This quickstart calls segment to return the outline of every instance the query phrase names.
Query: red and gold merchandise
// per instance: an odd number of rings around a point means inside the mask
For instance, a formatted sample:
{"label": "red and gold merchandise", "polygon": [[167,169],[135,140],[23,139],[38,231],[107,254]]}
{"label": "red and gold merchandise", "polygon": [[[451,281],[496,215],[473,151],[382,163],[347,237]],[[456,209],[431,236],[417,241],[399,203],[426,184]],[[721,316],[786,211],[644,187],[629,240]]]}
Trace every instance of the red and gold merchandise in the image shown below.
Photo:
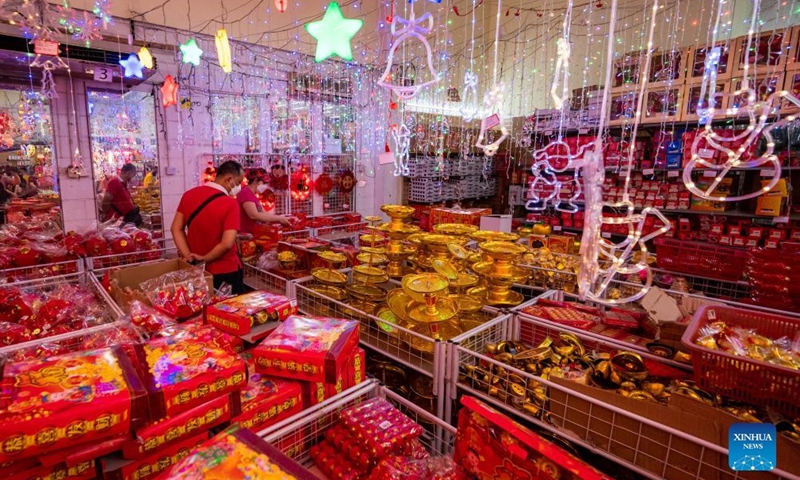
{"label": "red and gold merchandise", "polygon": [[145,393],[140,381],[128,359],[119,347],[61,355],[42,359],[9,363],[3,366],[2,393],[0,400],[0,461],[15,461],[44,453],[124,434],[144,420],[141,400]]}
{"label": "red and gold merchandise", "polygon": [[232,411],[237,406],[232,406],[234,393],[226,396],[222,396],[177,415],[151,423],[142,428],[135,431],[134,438],[126,441],[122,448],[122,457],[129,459],[140,459],[162,449],[166,445],[176,442],[210,429],[230,420]]}
{"label": "red and gold merchandise", "polygon": [[211,337],[207,338],[193,330],[186,330],[167,337],[152,339],[137,350],[140,364],[146,380],[147,388],[151,396],[151,418],[161,418],[178,414],[216,398],[238,391],[247,385],[247,373],[244,360],[223,345],[216,344],[216,339]]}
{"label": "red and gold merchandise", "polygon": [[336,395],[364,381],[366,377],[366,370],[365,351],[357,347],[346,361],[342,369],[336,373],[336,383],[316,382],[303,382],[304,396],[307,406],[312,406],[320,403],[327,399]]}
{"label": "red and gold merchandise", "polygon": [[359,322],[325,318],[310,318],[298,316],[291,316],[282,323],[258,346],[254,350],[256,369],[259,373],[310,382],[323,382],[336,385],[337,376],[359,343]]}
{"label": "red and gold merchandise", "polygon": [[42,466],[27,468],[16,473],[12,473],[8,471],[2,466],[5,480],[91,480],[97,478],[96,469],[96,461],[92,459],[77,464],[72,466],[67,466],[62,464],[54,466]]}
{"label": "red and gold merchandise", "polygon": [[183,459],[209,439],[209,432],[203,432],[160,449],[155,453],[143,459],[125,462],[115,457],[110,461],[108,457],[104,459],[103,476],[104,480],[144,480],[150,478],[157,478],[156,476],[163,473]]}
{"label": "red and gold merchandise", "polygon": [[318,480],[314,475],[250,431],[231,427],[205,443],[191,454],[173,467],[160,478],[175,480],[213,479],[239,480]]}
{"label": "red and gold merchandise", "polygon": [[454,456],[456,462],[467,474],[469,478],[480,480],[493,480],[499,478],[508,478],[518,480],[548,480],[556,478],[563,480],[612,480],[583,462],[568,452],[548,441],[485,404],[472,397],[462,397],[463,408],[459,414]]}
{"label": "red and gold merchandise", "polygon": [[304,407],[303,388],[301,382],[271,377],[254,372],[254,367],[248,352],[242,356],[247,360],[248,369],[250,373],[247,387],[240,392],[241,413],[232,419],[233,423],[245,428],[260,430],[302,411]]}
{"label": "red and gold merchandise", "polygon": [[414,422],[383,398],[375,398],[341,412],[341,421],[360,445],[364,446],[368,454],[375,459],[380,459],[393,452],[397,451],[420,436],[424,431],[422,427]]}
{"label": "red and gold merchandise", "polygon": [[446,208],[432,208],[430,215],[430,225],[437,225],[443,223],[452,223],[465,224],[479,226],[481,216],[492,215],[492,210],[488,208],[468,208],[464,209]]}
{"label": "red and gold merchandise", "polygon": [[281,321],[297,313],[297,300],[289,299],[284,296],[262,291],[256,291],[228,299],[210,306],[206,310],[206,322],[224,331],[237,335],[247,335],[253,327],[271,322]]}

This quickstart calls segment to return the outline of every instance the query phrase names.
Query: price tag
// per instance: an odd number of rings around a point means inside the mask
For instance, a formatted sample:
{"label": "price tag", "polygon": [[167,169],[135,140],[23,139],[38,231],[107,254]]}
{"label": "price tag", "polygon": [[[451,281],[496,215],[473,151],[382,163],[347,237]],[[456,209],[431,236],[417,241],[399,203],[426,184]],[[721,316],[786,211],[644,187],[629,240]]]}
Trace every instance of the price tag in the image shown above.
{"label": "price tag", "polygon": [[776,173],[777,172],[773,169],[764,169],[760,171],[760,176],[763,177],[774,177]]}
{"label": "price tag", "polygon": [[699,157],[707,159],[710,159],[714,157],[716,152],[712,149],[699,149],[697,153]]}
{"label": "price tag", "polygon": [[703,177],[708,178],[713,178],[717,176],[717,172],[713,170],[705,170],[703,173]]}
{"label": "price tag", "polygon": [[667,176],[670,178],[677,178],[679,175],[679,171],[675,170],[667,172]]}
{"label": "price tag", "polygon": [[583,129],[579,129],[579,135],[584,135],[589,133],[589,130],[584,128]]}
{"label": "price tag", "polygon": [[715,310],[711,309],[712,310],[708,310],[707,315],[708,319],[711,320],[716,320],[717,317],[716,316]]}
{"label": "price tag", "polygon": [[544,132],[544,134],[545,136],[549,136],[553,135],[553,131],[552,130],[548,130]]}
{"label": "price tag", "polygon": [[601,235],[602,237],[607,239],[611,238],[611,233],[607,232],[602,232]]}
{"label": "price tag", "polygon": [[562,226],[558,225],[554,226],[553,225],[553,230],[558,232],[561,231],[562,231]]}
{"label": "price tag", "polygon": [[644,169],[643,171],[643,175],[645,175],[650,176],[655,174],[655,170],[653,169]]}
{"label": "price tag", "polygon": [[101,82],[113,82],[113,71],[111,68],[98,66],[94,70],[94,80]]}
{"label": "price tag", "polygon": [[789,223],[789,217],[787,216],[783,216],[785,217],[776,217],[773,219],[773,223],[776,224],[784,224]]}
{"label": "price tag", "polygon": [[624,178],[629,176],[629,173],[627,169],[623,169],[618,173],[619,177]]}
{"label": "price tag", "polygon": [[58,56],[59,54],[59,44],[58,42],[41,39],[38,39],[33,42],[34,44],[34,51],[37,55]]}

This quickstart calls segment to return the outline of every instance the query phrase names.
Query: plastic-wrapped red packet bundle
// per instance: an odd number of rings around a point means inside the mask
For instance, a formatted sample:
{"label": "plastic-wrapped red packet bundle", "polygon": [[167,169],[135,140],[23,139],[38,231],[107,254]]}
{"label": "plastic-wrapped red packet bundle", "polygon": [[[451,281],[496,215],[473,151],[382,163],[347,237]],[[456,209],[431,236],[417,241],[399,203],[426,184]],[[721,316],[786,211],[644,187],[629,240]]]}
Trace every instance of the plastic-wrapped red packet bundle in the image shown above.
{"label": "plastic-wrapped red packet bundle", "polygon": [[359,480],[367,472],[356,467],[341,453],[336,450],[331,444],[324,440],[311,448],[309,453],[314,463],[325,475],[330,480]]}
{"label": "plastic-wrapped red packet bundle", "polygon": [[175,319],[186,319],[201,312],[204,306],[210,302],[211,294],[203,270],[199,268],[188,268],[169,272],[157,278],[142,282],[140,286],[154,307]]}
{"label": "plastic-wrapped red packet bundle", "polygon": [[430,455],[427,449],[421,442],[418,438],[409,442],[400,449],[400,454],[405,457],[408,457],[416,459],[421,459],[428,458]]}
{"label": "plastic-wrapped red packet bundle", "polygon": [[178,324],[173,320],[155,309],[136,300],[130,302],[130,311],[131,323],[149,333],[157,332],[169,327],[173,327]]}
{"label": "plastic-wrapped red packet bundle", "polygon": [[337,423],[326,430],[325,435],[326,441],[345,456],[358,470],[367,471],[373,466],[373,462],[369,455],[360,446],[347,427],[340,423]]}
{"label": "plastic-wrapped red packet bundle", "polygon": [[366,445],[369,453],[374,459],[380,459],[402,447],[423,433],[423,428],[414,422],[383,398],[375,398],[343,411],[341,415],[341,420],[350,430],[360,444]]}
{"label": "plastic-wrapped red packet bundle", "polygon": [[454,463],[451,457],[431,457],[423,459],[416,459],[400,456],[391,456],[382,460],[377,467],[373,469],[367,480],[460,480],[466,478],[459,467]]}

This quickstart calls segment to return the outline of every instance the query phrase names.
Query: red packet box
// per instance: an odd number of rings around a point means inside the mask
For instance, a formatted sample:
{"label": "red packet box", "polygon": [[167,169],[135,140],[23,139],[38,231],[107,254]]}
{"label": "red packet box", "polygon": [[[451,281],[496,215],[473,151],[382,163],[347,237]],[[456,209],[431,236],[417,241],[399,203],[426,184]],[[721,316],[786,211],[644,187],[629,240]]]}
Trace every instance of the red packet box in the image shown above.
{"label": "red packet box", "polygon": [[785,229],[773,228],[769,228],[769,239],[781,241],[786,240],[788,232],[789,231]]}
{"label": "red packet box", "polygon": [[228,349],[211,345],[188,330],[172,336],[154,339],[137,348],[140,364],[145,370],[146,385],[151,397],[150,402],[151,418],[156,419],[176,415],[214,399],[242,389],[247,385],[247,372],[244,360]]}
{"label": "red packet box", "polygon": [[38,456],[37,459],[39,464],[46,467],[64,466],[69,467],[75,467],[120,450],[126,441],[130,440],[130,436],[126,434],[98,442],[94,442],[80,446],[69,448]]}
{"label": "red packet box", "polygon": [[289,299],[284,296],[264,291],[256,291],[228,299],[206,308],[206,322],[224,331],[237,335],[247,335],[253,327],[271,322],[284,320],[290,316],[297,313],[297,299]]}
{"label": "red packet box", "polygon": [[739,235],[731,235],[731,241],[732,246],[740,247],[744,247],[746,243],[746,237]]}
{"label": "red packet box", "polygon": [[153,478],[166,471],[208,440],[209,432],[204,432],[160,449],[155,453],[142,459],[132,461],[114,457],[104,457],[103,462],[103,479],[108,480],[142,480]]}
{"label": "red packet box", "polygon": [[71,466],[63,464],[52,466],[39,466],[14,474],[4,471],[4,480],[91,480],[97,478],[95,459],[91,459]]}
{"label": "red packet box", "polygon": [[256,367],[258,373],[310,382],[323,382],[335,384],[337,372],[341,370],[358,344],[359,336],[359,322],[327,318],[312,318],[297,316],[290,316],[253,350]]}
{"label": "red packet box", "polygon": [[[545,439],[487,405],[472,397],[463,396],[461,402],[464,407],[459,413],[458,426],[453,457],[455,461],[467,474],[470,478],[480,480],[492,480],[498,478],[541,480],[548,478],[572,478],[584,480],[612,480],[567,451]],[[542,465],[546,465],[547,474],[542,469]]]}
{"label": "red packet box", "polygon": [[749,248],[753,248],[758,246],[760,239],[747,237],[745,240],[745,246]]}
{"label": "red packet box", "polygon": [[320,480],[306,469],[249,430],[231,427],[207,441],[160,476],[158,480],[175,479],[220,479],[231,480],[264,479]]}
{"label": "red packet box", "polygon": [[0,461],[16,461],[36,455],[124,434],[144,421],[146,414],[146,392],[134,368],[120,347],[114,347],[4,364],[2,374],[2,395],[0,399]]}
{"label": "red packet box", "polygon": [[233,403],[230,398],[235,394],[225,396],[219,397],[201,405],[169,418],[164,419],[136,430],[134,438],[126,441],[122,448],[122,457],[128,459],[139,459],[154,453],[165,445],[187,438],[203,431],[207,431],[231,419],[232,403],[238,405],[238,398]]}
{"label": "red packet box", "polygon": [[779,240],[768,238],[765,242],[765,248],[771,249],[775,249],[779,248],[780,244]]}
{"label": "red packet box", "polygon": [[363,445],[372,458],[378,459],[382,458],[422,435],[424,429],[401,412],[384,398],[379,397],[371,399],[347,409],[341,412],[341,421],[354,437],[358,443]]}
{"label": "red packet box", "polygon": [[304,407],[303,394],[303,388],[301,382],[265,376],[258,373],[252,373],[248,381],[248,386],[240,393],[241,405],[241,414],[233,418],[232,422],[244,428],[252,429],[256,431],[267,427],[302,411]]}
{"label": "red packet box", "polygon": [[790,240],[793,241],[800,241],[800,229],[792,229],[790,233]]}

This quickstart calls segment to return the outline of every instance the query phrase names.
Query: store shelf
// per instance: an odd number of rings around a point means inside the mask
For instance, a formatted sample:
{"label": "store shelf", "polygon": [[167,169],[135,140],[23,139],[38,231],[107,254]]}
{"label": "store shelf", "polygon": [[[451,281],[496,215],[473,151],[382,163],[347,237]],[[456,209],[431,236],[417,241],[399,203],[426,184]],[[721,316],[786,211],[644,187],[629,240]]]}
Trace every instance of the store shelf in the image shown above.
{"label": "store shelf", "polygon": [[[638,415],[570,388],[568,383],[555,383],[503,363],[481,353],[487,344],[507,340],[518,340],[530,345],[543,328],[539,323],[518,317],[507,321],[493,321],[474,331],[471,336],[454,338],[451,348],[448,382],[450,396],[455,399],[462,392],[475,396],[536,426],[562,436],[596,454],[600,455],[645,477],[655,480],[716,478],[722,480],[733,480],[742,477],[728,468],[727,449],[698,437]],[[512,402],[517,396],[508,388],[509,382],[489,383],[461,374],[460,366],[479,366],[490,371],[503,371],[521,377],[527,385],[540,384],[546,388],[548,400],[536,415],[514,407]],[[763,478],[782,478],[798,480],[798,476],[776,469]],[[486,394],[491,386],[495,395]],[[533,393],[526,387],[526,395]]]}
{"label": "store shelf", "polygon": [[273,273],[259,268],[255,265],[244,263],[244,284],[255,290],[264,290],[281,295],[289,295],[289,280]]}

